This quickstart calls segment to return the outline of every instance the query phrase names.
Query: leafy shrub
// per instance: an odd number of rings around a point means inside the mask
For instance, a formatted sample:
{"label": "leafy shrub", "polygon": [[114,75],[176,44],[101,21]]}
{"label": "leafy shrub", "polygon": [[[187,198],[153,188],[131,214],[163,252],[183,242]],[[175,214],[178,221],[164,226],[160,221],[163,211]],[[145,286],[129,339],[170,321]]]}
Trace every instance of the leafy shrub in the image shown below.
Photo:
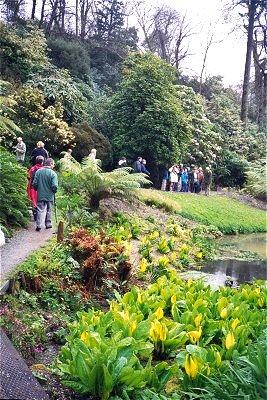
{"label": "leafy shrub", "polygon": [[6,227],[25,226],[29,220],[28,201],[26,192],[27,184],[27,178],[26,180],[27,171],[18,164],[14,155],[10,154],[8,151],[1,147],[0,150],[1,161],[0,176],[0,201],[1,205],[0,214],[0,223]]}
{"label": "leafy shrub", "polygon": [[247,191],[256,197],[260,198],[261,199],[266,199],[267,195],[266,175],[267,169],[267,159],[265,158],[253,163],[249,168],[246,173],[247,183],[246,181],[245,190]]}

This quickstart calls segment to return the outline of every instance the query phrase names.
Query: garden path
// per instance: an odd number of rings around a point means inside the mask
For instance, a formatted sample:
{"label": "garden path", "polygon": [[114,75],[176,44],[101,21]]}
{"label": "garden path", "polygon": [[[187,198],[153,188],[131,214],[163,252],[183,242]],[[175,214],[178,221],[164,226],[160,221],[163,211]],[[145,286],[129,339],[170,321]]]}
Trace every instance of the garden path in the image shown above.
{"label": "garden path", "polygon": [[0,269],[0,282],[7,278],[9,273],[19,264],[23,262],[30,254],[45,244],[47,240],[51,238],[54,232],[54,229],[43,229],[39,232],[35,232],[35,224],[32,220],[27,229],[20,230],[3,246],[0,248],[1,253],[0,260],[1,258]]}

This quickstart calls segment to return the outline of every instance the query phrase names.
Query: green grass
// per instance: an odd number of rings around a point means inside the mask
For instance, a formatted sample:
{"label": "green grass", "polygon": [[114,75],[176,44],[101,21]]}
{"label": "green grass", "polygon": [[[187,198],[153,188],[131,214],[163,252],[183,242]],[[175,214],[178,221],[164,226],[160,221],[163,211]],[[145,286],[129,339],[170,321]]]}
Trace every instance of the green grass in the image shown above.
{"label": "green grass", "polygon": [[[149,205],[154,204],[157,208],[163,208],[159,206],[160,203],[164,204],[171,199],[172,208],[174,212],[184,217],[201,223],[207,225],[214,225],[222,232],[226,234],[237,233],[266,232],[266,212],[252,207],[222,195],[212,195],[210,196],[164,192],[155,191],[146,189],[141,191],[140,198]],[[152,201],[155,196],[155,202]]]}

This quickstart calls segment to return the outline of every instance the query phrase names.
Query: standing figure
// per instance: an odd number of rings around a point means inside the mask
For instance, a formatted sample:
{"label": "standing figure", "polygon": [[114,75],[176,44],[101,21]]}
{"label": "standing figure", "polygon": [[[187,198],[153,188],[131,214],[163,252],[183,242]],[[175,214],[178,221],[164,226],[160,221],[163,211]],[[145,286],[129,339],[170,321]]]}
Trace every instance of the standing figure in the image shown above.
{"label": "standing figure", "polygon": [[193,173],[193,191],[191,192],[195,193],[199,193],[200,189],[199,180],[199,172],[197,167],[195,167]]}
{"label": "standing figure", "polygon": [[173,165],[173,166],[169,168],[170,176],[169,178],[170,182],[170,192],[177,191],[178,183],[178,174],[179,172],[178,167],[177,165]]}
{"label": "standing figure", "polygon": [[137,159],[133,164],[133,169],[134,171],[132,172],[137,173],[141,173],[142,171],[141,163],[142,161],[142,157],[137,157]]}
{"label": "standing figure", "polygon": [[210,168],[208,167],[206,167],[206,168],[203,181],[205,190],[205,195],[209,195],[210,193],[210,189],[212,182],[212,172]]}
{"label": "standing figure", "polygon": [[181,192],[187,192],[188,190],[188,175],[186,167],[185,169],[184,167],[181,178],[182,185]]}
{"label": "standing figure", "polygon": [[15,147],[16,155],[16,159],[19,164],[22,165],[24,164],[25,157],[26,151],[26,146],[21,137],[18,137],[17,140],[18,143],[17,144]]}
{"label": "standing figure", "polygon": [[167,185],[169,178],[169,172],[167,167],[165,164],[162,174],[162,182],[161,189],[162,191],[166,191],[167,189]]}
{"label": "standing figure", "polygon": [[125,157],[121,157],[118,163],[118,168],[128,167],[127,166],[127,162]]}
{"label": "standing figure", "polygon": [[204,174],[202,168],[203,167],[199,167],[199,173],[198,177],[199,183],[199,193],[202,189],[202,186]]}
{"label": "standing figure", "polygon": [[46,229],[52,228],[52,205],[55,199],[55,194],[58,188],[58,183],[57,174],[53,171],[54,165],[54,159],[48,158],[44,164],[44,168],[39,169],[35,174],[33,182],[33,186],[36,191],[37,189],[37,210],[36,227],[36,231],[40,231],[45,224]]}
{"label": "standing figure", "polygon": [[90,157],[94,162],[96,159],[96,154],[97,150],[94,148],[93,148],[90,153],[89,155],[89,159]]}
{"label": "standing figure", "polygon": [[34,177],[36,172],[41,168],[43,168],[44,159],[43,156],[37,156],[36,159],[36,164],[29,169],[28,173],[29,177],[27,190],[28,198],[31,200],[34,219],[36,222],[37,212],[37,191],[34,189],[33,184]]}
{"label": "standing figure", "polygon": [[44,162],[48,157],[49,156],[47,150],[43,147],[45,146],[43,142],[42,141],[38,141],[36,146],[38,146],[32,151],[31,155],[31,159],[32,165],[35,165],[36,163],[36,157],[38,156],[42,156],[44,158]]}

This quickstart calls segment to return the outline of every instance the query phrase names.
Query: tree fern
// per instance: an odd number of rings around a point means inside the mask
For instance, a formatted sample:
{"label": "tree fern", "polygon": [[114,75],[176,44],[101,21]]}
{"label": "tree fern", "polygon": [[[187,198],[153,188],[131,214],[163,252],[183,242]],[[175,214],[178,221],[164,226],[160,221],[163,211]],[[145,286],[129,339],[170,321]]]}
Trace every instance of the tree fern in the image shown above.
{"label": "tree fern", "polygon": [[255,196],[259,198],[266,199],[267,193],[266,177],[267,167],[267,159],[265,158],[266,159],[261,159],[256,162],[250,167],[246,173],[247,181],[245,188],[248,192]]}
{"label": "tree fern", "polygon": [[[136,191],[140,186],[141,184],[150,183],[144,173],[131,174],[132,168],[128,167],[116,169],[110,172],[103,172],[100,165],[100,160],[93,160],[89,157],[84,158],[81,163],[77,162],[73,157],[64,157],[61,161],[61,170],[68,173],[71,181],[75,188],[84,192],[88,200],[88,204],[91,209],[99,209],[100,201],[106,198],[116,198],[130,200],[136,197]],[[73,180],[74,175],[77,179]]]}

